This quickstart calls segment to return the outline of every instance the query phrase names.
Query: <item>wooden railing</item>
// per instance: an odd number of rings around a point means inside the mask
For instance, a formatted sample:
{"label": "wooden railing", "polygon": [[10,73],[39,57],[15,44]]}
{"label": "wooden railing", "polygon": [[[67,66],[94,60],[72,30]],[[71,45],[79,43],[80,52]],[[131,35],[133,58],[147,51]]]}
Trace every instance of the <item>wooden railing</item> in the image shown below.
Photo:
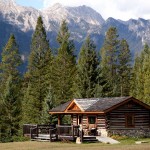
{"label": "wooden railing", "polygon": [[55,125],[32,125],[26,124],[25,126],[24,124],[23,132],[24,136],[25,134],[29,134],[32,140],[33,139],[36,137],[40,137],[38,136],[43,134],[48,135],[49,135],[50,142],[51,140],[52,142],[55,138],[56,140],[59,139],[64,138],[64,139],[68,137],[70,141],[71,140],[75,140],[77,138],[75,137],[80,137],[81,141],[83,141],[83,130],[79,130],[79,126],[71,125],[56,125],[56,128]]}
{"label": "wooden railing", "polygon": [[38,137],[38,132],[37,127],[33,127],[35,128],[30,128],[30,137],[32,140],[35,136]]}
{"label": "wooden railing", "polygon": [[55,125],[37,125],[38,134],[49,134],[49,131],[50,129],[54,129],[55,127]]}
{"label": "wooden railing", "polygon": [[83,138],[84,134],[83,129],[80,130],[79,128],[79,135],[81,144],[83,142]]}
{"label": "wooden railing", "polygon": [[55,137],[57,141],[58,138],[58,135],[56,134],[57,130],[56,128],[52,128],[54,129],[49,129],[50,141],[51,143]]}
{"label": "wooden railing", "polygon": [[73,138],[71,139],[76,139],[74,138],[79,136],[79,126],[69,125],[58,125],[56,126],[57,130],[57,135],[60,136],[69,136]]}
{"label": "wooden railing", "polygon": [[23,127],[23,136],[30,136],[31,128],[34,128],[38,126],[35,124],[24,124]]}

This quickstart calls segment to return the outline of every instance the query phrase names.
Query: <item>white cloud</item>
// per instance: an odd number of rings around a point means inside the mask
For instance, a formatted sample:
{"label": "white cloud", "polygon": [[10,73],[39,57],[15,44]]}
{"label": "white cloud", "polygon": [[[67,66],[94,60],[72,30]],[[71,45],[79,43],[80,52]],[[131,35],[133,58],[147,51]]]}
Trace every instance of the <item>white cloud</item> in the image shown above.
{"label": "white cloud", "polygon": [[56,3],[61,3],[62,5],[69,6],[75,6],[86,5],[91,7],[100,13],[103,17],[103,18],[107,19],[109,17],[113,17],[117,19],[127,20],[131,18],[136,18],[134,19],[141,18],[150,19],[150,1],[148,0],[111,0],[71,0],[73,1],[65,0],[43,0],[43,6],[46,7],[54,5]]}

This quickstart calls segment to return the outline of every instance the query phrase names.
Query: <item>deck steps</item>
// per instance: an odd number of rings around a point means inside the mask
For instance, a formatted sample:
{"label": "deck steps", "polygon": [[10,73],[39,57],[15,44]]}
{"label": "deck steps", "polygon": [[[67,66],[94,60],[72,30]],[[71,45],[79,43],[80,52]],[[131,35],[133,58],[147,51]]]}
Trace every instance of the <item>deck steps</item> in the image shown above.
{"label": "deck steps", "polygon": [[[39,136],[36,136],[30,140],[34,141],[50,141],[50,135],[42,134],[37,135]],[[52,135],[52,140],[55,141],[56,139],[56,135]]]}
{"label": "deck steps", "polygon": [[98,138],[97,140],[96,136],[84,136],[83,139],[84,142],[89,142],[93,143],[94,142],[98,142]]}
{"label": "deck steps", "polygon": [[44,139],[31,139],[31,141],[44,142],[50,142],[50,140]]}

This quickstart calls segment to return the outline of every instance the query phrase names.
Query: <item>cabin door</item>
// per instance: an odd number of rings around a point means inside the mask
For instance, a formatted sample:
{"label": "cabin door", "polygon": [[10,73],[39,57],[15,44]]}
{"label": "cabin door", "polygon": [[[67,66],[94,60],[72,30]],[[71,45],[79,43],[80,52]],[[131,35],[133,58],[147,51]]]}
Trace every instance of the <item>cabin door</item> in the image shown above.
{"label": "cabin door", "polygon": [[78,125],[82,124],[82,122],[83,116],[82,115],[78,115]]}

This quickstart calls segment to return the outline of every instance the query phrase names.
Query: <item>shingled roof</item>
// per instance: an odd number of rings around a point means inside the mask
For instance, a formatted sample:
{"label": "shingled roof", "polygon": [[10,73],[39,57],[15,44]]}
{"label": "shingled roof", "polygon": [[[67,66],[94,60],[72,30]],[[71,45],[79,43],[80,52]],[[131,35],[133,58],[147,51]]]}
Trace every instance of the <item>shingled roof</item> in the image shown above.
{"label": "shingled roof", "polygon": [[51,109],[49,112],[64,112],[67,107],[71,102],[72,101],[69,101],[56,107]]}
{"label": "shingled roof", "polygon": [[114,97],[108,98],[109,97],[105,98],[91,98],[79,99],[75,99],[66,103],[63,104],[55,108],[54,108],[48,112],[65,112],[68,107],[73,102],[78,106],[79,106],[80,109],[81,107],[82,112],[104,112],[108,110],[113,107],[117,106],[122,103],[132,99],[133,100],[139,101],[139,102],[145,106],[148,106],[146,107],[150,108],[150,106],[147,105],[132,97]]}

